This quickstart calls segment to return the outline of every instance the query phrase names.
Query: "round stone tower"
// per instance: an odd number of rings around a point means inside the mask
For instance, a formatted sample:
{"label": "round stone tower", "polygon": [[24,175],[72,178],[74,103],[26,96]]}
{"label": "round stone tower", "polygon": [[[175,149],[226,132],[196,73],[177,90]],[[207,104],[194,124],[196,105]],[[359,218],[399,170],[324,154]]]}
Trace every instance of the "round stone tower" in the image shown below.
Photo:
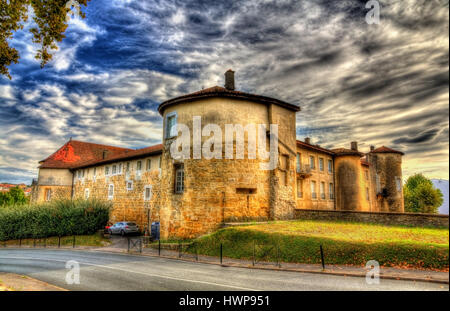
{"label": "round stone tower", "polygon": [[[163,118],[163,152],[161,164],[161,190],[160,205],[151,218],[161,221],[161,236],[193,237],[217,229],[223,222],[236,221],[277,219],[292,216],[295,205],[295,153],[296,147],[295,124],[295,113],[299,111],[299,107],[273,98],[235,91],[234,72],[230,70],[225,74],[225,87],[216,86],[163,102],[158,109]],[[267,164],[270,159],[262,159],[257,148],[253,152],[251,146],[258,137],[260,124],[265,125],[268,132],[271,124],[278,124],[278,157],[275,170],[261,170],[261,164]],[[174,145],[180,142],[179,138],[185,134],[189,145],[181,157],[173,156]],[[243,128],[243,143],[239,144],[237,130]],[[266,138],[266,150],[269,151],[269,136],[265,131],[262,136]],[[256,136],[251,135],[253,125]],[[231,138],[232,144],[228,143],[227,136]],[[179,152],[185,146],[179,145]]]}
{"label": "round stone tower", "polygon": [[371,173],[374,178],[374,183],[376,188],[377,210],[388,212],[404,212],[404,206],[402,180],[402,157],[405,153],[383,146],[375,149],[372,145],[371,150],[368,154],[368,159],[371,166]]}
{"label": "round stone tower", "polygon": [[350,210],[352,211],[361,210],[360,202],[361,202],[364,194],[360,186],[360,176],[362,176],[361,158],[364,154],[358,151],[357,143],[352,141],[350,149],[342,148],[334,149],[331,151],[335,152],[335,171],[336,205],[336,210]]}

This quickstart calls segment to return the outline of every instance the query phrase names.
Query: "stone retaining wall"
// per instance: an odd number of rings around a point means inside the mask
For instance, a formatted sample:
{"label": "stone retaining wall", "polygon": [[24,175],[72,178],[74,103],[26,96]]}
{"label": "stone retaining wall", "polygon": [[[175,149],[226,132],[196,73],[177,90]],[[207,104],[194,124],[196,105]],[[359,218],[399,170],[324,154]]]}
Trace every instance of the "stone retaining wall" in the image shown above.
{"label": "stone retaining wall", "polygon": [[424,214],[420,213],[406,213],[384,212],[373,212],[351,211],[319,210],[295,209],[295,219],[320,220],[338,220],[359,222],[372,223],[391,225],[401,225],[427,227],[442,227],[449,228],[449,216],[447,215]]}

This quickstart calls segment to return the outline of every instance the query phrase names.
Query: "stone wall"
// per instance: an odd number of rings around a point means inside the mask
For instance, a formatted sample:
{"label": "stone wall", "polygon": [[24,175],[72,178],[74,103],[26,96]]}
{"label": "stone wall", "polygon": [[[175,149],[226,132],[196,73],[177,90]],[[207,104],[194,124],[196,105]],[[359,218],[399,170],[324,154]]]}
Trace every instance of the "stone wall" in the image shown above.
{"label": "stone wall", "polygon": [[[118,162],[106,165],[96,166],[94,175],[94,168],[84,169],[84,177],[80,178],[76,177],[74,185],[74,199],[81,198],[93,198],[103,200],[110,200],[114,206],[110,216],[110,222],[129,221],[135,221],[143,231],[148,228],[149,223],[159,220],[160,200],[160,171],[159,166],[160,156],[156,155],[138,159]],[[144,200],[144,194],[145,188],[151,186],[151,196],[150,200]],[[109,167],[109,172],[112,172],[112,165],[116,165],[116,174],[105,175],[105,167]],[[108,192],[109,185],[114,185],[113,197],[109,197]],[[137,171],[137,162],[141,161],[141,170]],[[151,160],[149,169],[146,168],[147,160]],[[118,170],[119,165],[122,165],[120,174]],[[127,182],[131,182],[131,187],[127,187]],[[78,176],[78,171],[75,171],[75,176]],[[129,168],[127,173],[127,163]]]}
{"label": "stone wall", "polygon": [[376,212],[352,211],[337,211],[311,210],[297,209],[295,212],[295,219],[316,220],[337,220],[357,222],[372,223],[391,225],[401,225],[427,227],[442,227],[449,228],[449,215],[439,215],[415,213]]}

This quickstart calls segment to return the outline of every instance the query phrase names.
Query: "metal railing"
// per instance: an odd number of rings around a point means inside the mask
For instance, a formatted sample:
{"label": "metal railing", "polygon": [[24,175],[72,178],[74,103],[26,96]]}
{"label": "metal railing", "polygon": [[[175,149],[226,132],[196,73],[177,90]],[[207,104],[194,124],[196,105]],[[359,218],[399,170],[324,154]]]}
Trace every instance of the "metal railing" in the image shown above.
{"label": "metal railing", "polygon": [[296,171],[297,173],[302,174],[309,174],[311,173],[311,169],[310,165],[301,165],[299,168],[297,165]]}

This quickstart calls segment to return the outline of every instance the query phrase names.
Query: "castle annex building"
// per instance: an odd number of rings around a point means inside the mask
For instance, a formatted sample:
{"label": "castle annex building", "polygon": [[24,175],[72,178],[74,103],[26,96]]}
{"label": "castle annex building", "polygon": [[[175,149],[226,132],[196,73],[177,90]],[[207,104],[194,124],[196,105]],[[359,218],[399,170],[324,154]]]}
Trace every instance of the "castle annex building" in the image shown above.
{"label": "castle annex building", "polygon": [[[111,222],[126,220],[137,222],[141,228],[147,228],[152,221],[160,221],[162,237],[194,237],[217,229],[223,222],[259,220],[293,219],[296,209],[308,209],[404,212],[402,188],[402,152],[385,147],[372,147],[365,153],[359,150],[356,142],[351,142],[348,148],[328,149],[312,144],[308,137],[303,141],[296,140],[296,115],[301,110],[298,106],[272,98],[236,91],[234,87],[234,72],[230,70],[225,74],[225,87],[217,86],[175,98],[161,103],[158,110],[163,118],[163,131],[162,144],[136,150],[70,140],[56,152],[40,162],[38,178],[33,187],[32,200],[38,202],[64,198],[95,198],[109,200],[113,203]],[[171,155],[170,148],[176,139],[175,124],[185,124],[193,134],[193,120],[194,116],[200,116],[203,124],[217,124],[224,130],[226,124],[265,124],[268,129],[270,124],[278,124],[278,157],[276,169],[262,170],[259,163],[268,162],[258,157],[249,160],[247,147],[244,158],[199,159],[193,158],[176,160]],[[248,132],[243,140],[248,141]],[[208,137],[201,137],[203,143]]]}

